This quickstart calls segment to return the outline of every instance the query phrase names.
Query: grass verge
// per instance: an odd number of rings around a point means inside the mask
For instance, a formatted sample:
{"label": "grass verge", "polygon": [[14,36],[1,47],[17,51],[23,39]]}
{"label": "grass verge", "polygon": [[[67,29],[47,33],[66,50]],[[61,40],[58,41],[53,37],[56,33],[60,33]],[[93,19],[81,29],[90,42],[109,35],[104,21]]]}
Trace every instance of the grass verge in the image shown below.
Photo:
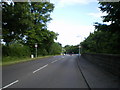
{"label": "grass verge", "polygon": [[53,56],[55,55],[49,55],[47,56],[40,56],[36,58],[25,57],[23,58],[13,57],[9,57],[11,56],[5,57],[3,58],[1,64],[0,62],[0,66],[11,65],[11,64],[15,64],[23,62],[31,61],[32,60],[36,60],[49,57]]}

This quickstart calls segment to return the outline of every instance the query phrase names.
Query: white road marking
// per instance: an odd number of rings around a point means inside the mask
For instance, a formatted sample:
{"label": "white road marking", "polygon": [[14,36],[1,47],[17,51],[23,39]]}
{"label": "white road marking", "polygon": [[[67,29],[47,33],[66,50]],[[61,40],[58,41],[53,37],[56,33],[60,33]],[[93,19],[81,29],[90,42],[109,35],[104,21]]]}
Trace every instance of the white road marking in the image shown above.
{"label": "white road marking", "polygon": [[59,60],[54,60],[56,61],[52,61],[51,63],[54,63]]}
{"label": "white road marking", "polygon": [[1,90],[6,88],[18,82],[20,80],[17,80],[1,88],[0,89]]}
{"label": "white road marking", "polygon": [[48,66],[48,64],[45,65],[34,71],[32,72],[34,73]]}

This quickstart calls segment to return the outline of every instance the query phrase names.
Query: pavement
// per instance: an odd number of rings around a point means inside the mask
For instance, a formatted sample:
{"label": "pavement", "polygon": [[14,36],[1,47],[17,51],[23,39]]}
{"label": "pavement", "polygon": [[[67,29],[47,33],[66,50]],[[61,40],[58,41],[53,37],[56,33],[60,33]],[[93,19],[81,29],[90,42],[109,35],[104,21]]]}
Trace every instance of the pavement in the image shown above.
{"label": "pavement", "polygon": [[58,56],[55,56],[38,60],[28,61],[30,62],[25,62],[21,63],[2,67],[2,88],[0,89],[9,88],[85,88],[89,90],[91,89],[89,88],[119,88],[120,84],[119,83],[118,77],[116,77],[107,72],[106,72],[97,66],[91,63],[83,58],[82,57],[78,58],[78,55],[67,55],[63,56],[62,55]]}
{"label": "pavement", "polygon": [[120,90],[120,78],[117,76],[115,76],[110,73],[106,71],[101,67],[100,67],[95,64],[94,64],[87,60],[82,57],[79,57],[78,62],[78,64],[86,80],[89,85],[90,88],[115,88]]}
{"label": "pavement", "polygon": [[76,61],[77,56],[71,56],[65,55],[67,56],[57,56],[49,58],[43,59],[27,62],[17,64],[3,67],[3,87],[1,88],[88,88],[88,87],[77,65],[77,61]]}

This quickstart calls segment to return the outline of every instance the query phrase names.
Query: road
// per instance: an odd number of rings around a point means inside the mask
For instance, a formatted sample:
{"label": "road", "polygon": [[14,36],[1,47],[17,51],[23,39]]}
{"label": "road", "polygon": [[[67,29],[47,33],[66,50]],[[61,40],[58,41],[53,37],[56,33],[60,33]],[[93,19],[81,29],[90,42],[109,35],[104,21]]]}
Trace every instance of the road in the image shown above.
{"label": "road", "polygon": [[69,56],[65,55],[67,56],[56,56],[39,60],[38,60],[27,62],[22,63],[9,66],[3,67],[3,88],[88,88],[88,87],[80,71],[79,70],[76,59],[77,58],[76,54],[75,56]]}
{"label": "road", "polygon": [[119,87],[119,82],[118,82],[116,77],[110,76],[108,72],[107,75],[105,72],[93,65],[88,62],[84,61],[81,57],[79,60],[77,55],[75,55],[71,56],[67,55],[64,56],[55,56],[38,60],[31,61],[17,64],[6,66],[2,68],[3,70],[2,75],[3,79],[2,84],[3,87],[1,88],[88,88],[88,90],[89,90],[89,87],[94,88],[115,88]]}

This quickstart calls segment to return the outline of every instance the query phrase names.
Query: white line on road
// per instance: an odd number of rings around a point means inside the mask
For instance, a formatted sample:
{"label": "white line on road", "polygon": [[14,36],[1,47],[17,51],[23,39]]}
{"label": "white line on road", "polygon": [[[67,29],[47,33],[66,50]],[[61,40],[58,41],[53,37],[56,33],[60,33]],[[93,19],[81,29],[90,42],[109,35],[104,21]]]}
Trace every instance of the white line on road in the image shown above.
{"label": "white line on road", "polygon": [[6,88],[18,82],[20,80],[17,80],[1,88],[0,89],[1,90]]}
{"label": "white line on road", "polygon": [[54,63],[59,60],[54,60],[56,61],[52,61],[51,63]]}
{"label": "white line on road", "polygon": [[34,71],[32,72],[34,73],[48,66],[48,64],[45,65]]}

